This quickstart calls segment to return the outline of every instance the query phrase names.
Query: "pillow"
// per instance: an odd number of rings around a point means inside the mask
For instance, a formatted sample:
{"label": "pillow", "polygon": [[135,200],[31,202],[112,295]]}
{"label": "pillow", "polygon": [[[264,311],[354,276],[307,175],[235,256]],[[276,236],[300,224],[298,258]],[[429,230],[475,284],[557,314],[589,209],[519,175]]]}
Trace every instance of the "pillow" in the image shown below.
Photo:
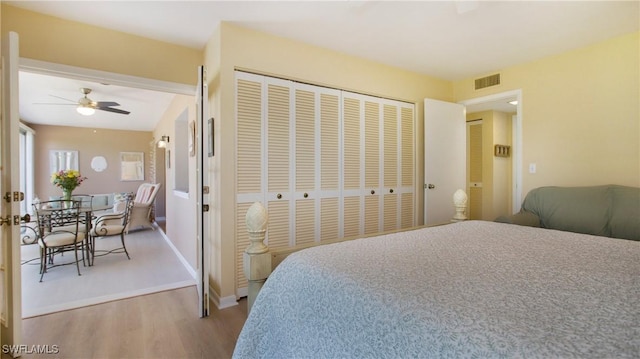
{"label": "pillow", "polygon": [[125,211],[126,205],[126,200],[119,200],[114,203],[113,210],[114,213],[121,213]]}
{"label": "pillow", "polygon": [[612,197],[612,209],[610,215],[610,221],[611,237],[635,240],[640,240],[640,188],[620,186],[611,186],[610,190]]}
{"label": "pillow", "polygon": [[148,186],[145,185],[139,192],[139,195],[137,195],[135,201],[139,203],[146,203],[151,193],[151,191],[152,189]]}
{"label": "pillow", "polygon": [[92,205],[95,206],[104,206],[108,205],[108,199],[109,195],[95,195],[92,200]]}

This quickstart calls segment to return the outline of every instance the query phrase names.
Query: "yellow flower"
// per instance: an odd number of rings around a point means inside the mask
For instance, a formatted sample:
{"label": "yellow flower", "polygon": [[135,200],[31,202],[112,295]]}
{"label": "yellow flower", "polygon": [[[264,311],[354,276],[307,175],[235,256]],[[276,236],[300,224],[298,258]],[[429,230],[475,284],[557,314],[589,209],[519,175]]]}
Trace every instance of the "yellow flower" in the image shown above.
{"label": "yellow flower", "polygon": [[80,186],[82,182],[87,178],[82,176],[78,170],[61,170],[63,171],[54,172],[51,177],[51,183],[58,187],[68,191],[73,191],[76,187]]}

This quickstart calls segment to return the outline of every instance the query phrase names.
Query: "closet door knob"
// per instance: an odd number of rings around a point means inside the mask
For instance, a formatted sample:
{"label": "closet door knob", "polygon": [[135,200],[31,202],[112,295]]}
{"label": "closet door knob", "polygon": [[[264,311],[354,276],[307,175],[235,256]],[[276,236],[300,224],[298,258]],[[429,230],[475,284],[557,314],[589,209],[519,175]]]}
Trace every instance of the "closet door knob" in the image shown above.
{"label": "closet door knob", "polygon": [[371,190],[371,192],[370,192],[372,195],[375,194],[375,190]]}
{"label": "closet door knob", "polygon": [[308,198],[308,193],[304,193],[303,196],[304,198]]}
{"label": "closet door knob", "polygon": [[276,197],[278,198],[276,199],[281,199],[282,198],[282,194],[278,193]]}
{"label": "closet door knob", "polygon": [[395,191],[392,189],[391,188],[389,192],[392,193]]}

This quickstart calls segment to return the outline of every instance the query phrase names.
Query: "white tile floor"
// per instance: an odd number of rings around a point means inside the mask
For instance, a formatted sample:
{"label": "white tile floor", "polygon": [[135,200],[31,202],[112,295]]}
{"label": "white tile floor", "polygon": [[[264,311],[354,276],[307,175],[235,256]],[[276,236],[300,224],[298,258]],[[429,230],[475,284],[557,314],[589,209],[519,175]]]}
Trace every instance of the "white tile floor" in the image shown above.
{"label": "white tile floor", "polygon": [[[81,276],[77,276],[75,264],[52,268],[45,273],[43,282],[39,282],[39,251],[37,245],[22,246],[22,262],[34,258],[31,262],[22,265],[22,306],[24,318],[140,295],[171,289],[194,285],[195,281],[191,272],[187,270],[166,241],[161,231],[156,229],[131,232],[126,236],[126,245],[132,260],[128,260],[124,253],[115,253],[95,258],[94,267],[80,267]],[[96,249],[120,247],[120,237],[106,237],[97,241]],[[56,263],[73,260],[73,253],[65,253],[63,257],[55,256]]]}

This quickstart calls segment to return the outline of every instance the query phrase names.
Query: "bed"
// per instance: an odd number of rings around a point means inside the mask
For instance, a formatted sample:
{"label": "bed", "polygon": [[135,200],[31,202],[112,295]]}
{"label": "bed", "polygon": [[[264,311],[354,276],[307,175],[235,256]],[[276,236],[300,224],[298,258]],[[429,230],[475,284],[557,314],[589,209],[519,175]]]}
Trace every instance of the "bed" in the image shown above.
{"label": "bed", "polygon": [[353,240],[310,248],[291,254],[273,271],[257,296],[235,347],[234,358],[461,358],[541,357],[549,358],[640,358],[640,242],[635,241],[483,221],[467,221],[451,224]]}

